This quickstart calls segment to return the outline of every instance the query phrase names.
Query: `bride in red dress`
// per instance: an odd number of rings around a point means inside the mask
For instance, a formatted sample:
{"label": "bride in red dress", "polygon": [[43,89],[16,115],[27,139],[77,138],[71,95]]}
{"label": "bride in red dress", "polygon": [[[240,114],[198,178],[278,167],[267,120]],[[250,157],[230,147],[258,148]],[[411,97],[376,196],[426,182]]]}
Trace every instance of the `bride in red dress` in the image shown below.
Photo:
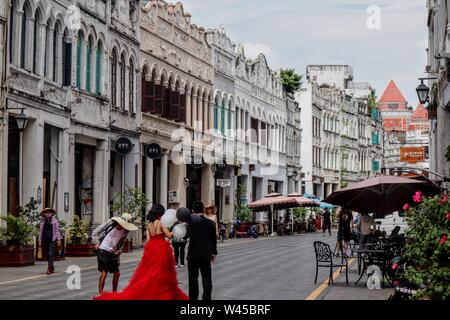
{"label": "bride in red dress", "polygon": [[126,288],[120,292],[112,292],[104,293],[93,299],[98,300],[189,300],[189,297],[179,288],[178,283],[175,265],[175,260],[173,251],[165,237],[172,238],[173,234],[168,229],[162,225],[160,220],[164,212],[164,208],[159,205],[155,205],[149,213],[147,217],[149,221],[147,229],[149,239],[145,246],[143,256],[135,272]]}

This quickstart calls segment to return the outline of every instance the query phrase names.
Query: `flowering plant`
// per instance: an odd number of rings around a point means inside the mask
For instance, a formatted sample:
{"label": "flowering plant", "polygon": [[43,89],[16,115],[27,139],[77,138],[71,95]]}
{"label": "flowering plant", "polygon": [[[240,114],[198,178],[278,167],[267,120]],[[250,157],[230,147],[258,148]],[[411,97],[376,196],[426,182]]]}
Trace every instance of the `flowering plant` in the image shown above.
{"label": "flowering plant", "polygon": [[421,299],[445,300],[450,299],[450,242],[446,239],[450,233],[450,205],[447,194],[440,195],[433,198],[426,198],[420,193],[416,193],[412,200],[417,204],[410,207],[405,205],[408,209],[408,222],[409,228],[406,234],[409,239],[405,249],[405,258],[414,263],[407,270],[405,275],[408,280],[418,284],[423,283],[427,288],[418,291],[414,298]]}

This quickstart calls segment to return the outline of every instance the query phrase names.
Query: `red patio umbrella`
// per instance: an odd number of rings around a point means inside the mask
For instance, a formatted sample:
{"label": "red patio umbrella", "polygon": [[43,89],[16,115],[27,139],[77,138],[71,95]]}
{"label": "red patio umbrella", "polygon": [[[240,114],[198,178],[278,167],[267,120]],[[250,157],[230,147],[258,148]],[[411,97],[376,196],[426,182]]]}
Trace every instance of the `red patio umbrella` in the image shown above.
{"label": "red patio umbrella", "polygon": [[255,212],[260,212],[271,211],[271,207],[274,210],[279,210],[292,208],[303,207],[318,207],[319,205],[314,201],[310,199],[303,197],[299,194],[292,194],[287,196],[283,196],[280,194],[270,194],[263,198],[249,204],[248,208]]}

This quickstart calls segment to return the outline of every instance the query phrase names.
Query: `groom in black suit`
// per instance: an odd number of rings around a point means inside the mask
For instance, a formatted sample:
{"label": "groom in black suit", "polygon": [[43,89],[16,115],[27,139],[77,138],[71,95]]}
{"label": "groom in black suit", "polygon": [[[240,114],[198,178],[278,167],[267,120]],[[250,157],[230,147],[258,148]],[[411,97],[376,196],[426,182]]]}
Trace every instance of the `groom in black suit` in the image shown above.
{"label": "groom in black suit", "polygon": [[214,222],[203,216],[204,206],[202,202],[194,202],[193,211],[191,215],[188,209],[184,208],[177,209],[177,219],[182,222],[188,223],[189,227],[190,238],[187,258],[188,262],[189,286],[189,296],[191,300],[198,300],[199,292],[199,287],[198,283],[199,273],[201,272],[203,288],[203,300],[210,301],[212,293],[211,262],[214,262],[217,254],[217,247],[216,228]]}

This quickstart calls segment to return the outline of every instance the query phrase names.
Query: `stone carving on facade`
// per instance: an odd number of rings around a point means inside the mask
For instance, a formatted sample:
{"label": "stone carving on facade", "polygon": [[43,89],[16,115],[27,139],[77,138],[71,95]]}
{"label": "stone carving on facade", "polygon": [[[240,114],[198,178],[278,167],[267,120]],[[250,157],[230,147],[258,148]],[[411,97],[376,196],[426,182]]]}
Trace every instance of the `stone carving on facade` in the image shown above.
{"label": "stone carving on facade", "polygon": [[32,94],[32,93],[36,93],[36,89],[37,87],[34,81],[22,77],[18,77],[11,80],[11,86],[14,88],[24,92]]}

